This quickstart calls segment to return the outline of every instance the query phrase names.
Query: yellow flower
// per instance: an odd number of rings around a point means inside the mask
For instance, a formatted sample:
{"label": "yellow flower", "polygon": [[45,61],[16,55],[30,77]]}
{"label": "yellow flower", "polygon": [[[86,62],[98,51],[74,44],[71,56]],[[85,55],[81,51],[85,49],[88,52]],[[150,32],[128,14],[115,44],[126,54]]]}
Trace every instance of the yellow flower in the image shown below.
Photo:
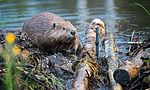
{"label": "yellow flower", "polygon": [[12,33],[7,33],[7,34],[5,39],[7,43],[12,44],[15,40],[16,38],[14,34]]}
{"label": "yellow flower", "polygon": [[15,55],[19,55],[21,51],[21,49],[17,46],[15,45],[12,49],[12,53]]}

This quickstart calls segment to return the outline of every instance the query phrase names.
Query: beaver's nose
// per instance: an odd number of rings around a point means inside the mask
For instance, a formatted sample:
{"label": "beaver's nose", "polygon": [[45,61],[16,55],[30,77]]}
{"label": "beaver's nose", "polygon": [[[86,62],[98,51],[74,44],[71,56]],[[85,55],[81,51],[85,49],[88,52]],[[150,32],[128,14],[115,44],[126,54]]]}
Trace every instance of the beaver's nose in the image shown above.
{"label": "beaver's nose", "polygon": [[70,31],[71,35],[75,35],[75,31],[71,31],[71,33]]}

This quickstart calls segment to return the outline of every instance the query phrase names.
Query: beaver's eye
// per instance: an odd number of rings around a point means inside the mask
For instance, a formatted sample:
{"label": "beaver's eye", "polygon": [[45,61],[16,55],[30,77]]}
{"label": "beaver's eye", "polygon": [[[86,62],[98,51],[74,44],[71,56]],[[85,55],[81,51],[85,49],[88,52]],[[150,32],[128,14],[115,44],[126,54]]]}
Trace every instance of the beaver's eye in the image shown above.
{"label": "beaver's eye", "polygon": [[53,23],[53,26],[52,26],[54,30],[56,27],[56,23]]}
{"label": "beaver's eye", "polygon": [[95,25],[100,25],[98,26],[102,25],[98,23]]}
{"label": "beaver's eye", "polygon": [[65,30],[65,28],[62,29]]}

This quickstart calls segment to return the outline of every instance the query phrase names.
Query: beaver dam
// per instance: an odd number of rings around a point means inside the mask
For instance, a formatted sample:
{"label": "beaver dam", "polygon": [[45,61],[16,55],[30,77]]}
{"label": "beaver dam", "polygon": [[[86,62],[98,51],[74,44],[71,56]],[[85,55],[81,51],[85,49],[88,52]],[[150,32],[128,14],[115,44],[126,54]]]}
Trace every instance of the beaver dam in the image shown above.
{"label": "beaver dam", "polygon": [[[149,72],[150,64],[149,60],[150,52],[150,46],[149,39],[141,41],[138,37],[134,37],[134,31],[132,34],[131,41],[123,44],[126,44],[129,49],[128,53],[123,53],[123,55],[127,54],[127,60],[123,61],[118,59],[119,52],[117,48],[113,34],[109,33],[106,33],[105,23],[99,19],[94,19],[89,26],[86,32],[85,42],[83,44],[78,37],[77,33],[70,22],[65,21],[60,17],[51,13],[45,12],[33,17],[23,25],[23,31],[11,31],[1,30],[1,42],[0,46],[1,52],[1,72],[0,70],[2,80],[1,81],[1,89],[13,89],[17,88],[22,89],[38,89],[43,90],[47,89],[52,90],[66,89],[71,90],[90,90],[116,89],[116,90],[131,89],[132,90],[138,88],[145,89],[149,88],[149,78],[150,70]],[[60,32],[63,35],[59,35]],[[44,50],[49,49],[51,50]],[[40,20],[43,19],[43,21]]]}
{"label": "beaver dam", "polygon": [[74,1],[67,0],[63,1],[59,0],[51,1],[46,1],[38,0],[40,1],[31,0],[29,3],[22,0],[17,1],[0,0],[0,90],[150,90],[150,55],[149,20],[149,4],[150,2],[145,0],[135,2],[128,0],[124,1],[106,0],[72,0]]}

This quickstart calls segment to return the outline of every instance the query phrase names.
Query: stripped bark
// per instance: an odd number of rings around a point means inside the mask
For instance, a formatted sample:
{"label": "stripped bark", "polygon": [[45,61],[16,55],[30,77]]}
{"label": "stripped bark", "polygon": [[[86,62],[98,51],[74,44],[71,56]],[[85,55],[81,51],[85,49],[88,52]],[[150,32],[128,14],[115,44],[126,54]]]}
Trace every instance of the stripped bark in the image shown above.
{"label": "stripped bark", "polygon": [[90,55],[90,59],[91,58],[94,60],[96,60],[96,50],[95,52],[96,44],[95,46],[96,40],[96,28],[100,29],[98,31],[99,39],[100,37],[99,41],[101,44],[101,42],[105,37],[106,34],[104,22],[102,20],[98,19],[94,19],[90,25],[89,29],[86,31],[86,38],[84,46],[86,50],[86,54],[87,52],[89,57]]}
{"label": "stripped bark", "polygon": [[97,63],[86,60],[82,60],[79,62],[77,62],[75,71],[75,75],[74,79],[72,83],[72,87],[71,90],[89,90],[89,85],[88,87],[89,82],[88,78],[93,76],[94,77],[98,71],[97,72],[98,67]]}
{"label": "stripped bark", "polygon": [[125,65],[121,67],[114,72],[114,76],[113,74],[115,80],[123,86],[127,85],[130,80],[137,76],[139,72],[139,68],[137,68],[136,64],[133,63],[127,60],[125,63]]}
{"label": "stripped bark", "polygon": [[114,80],[113,75],[114,72],[117,68],[118,70],[118,63],[116,55],[116,47],[114,38],[112,34],[111,33],[108,37],[108,38],[105,42],[105,53],[106,55],[105,56],[108,61],[108,68],[109,66],[108,70],[110,82],[113,90],[122,90],[122,87]]}
{"label": "stripped bark", "polygon": [[77,64],[76,63],[75,74],[74,79],[72,83],[72,89],[70,90],[88,90],[89,86],[88,85],[89,81],[88,78],[94,76],[97,71],[98,68],[96,67],[98,66],[96,62],[96,54],[95,56],[96,52],[95,50],[96,46],[95,44],[96,38],[96,29],[98,26],[99,30],[98,35],[102,35],[105,36],[105,27],[103,21],[99,19],[94,19],[91,23],[89,28],[86,32],[86,38],[84,46],[86,51],[85,52],[86,56],[83,61],[82,59],[81,62]]}
{"label": "stripped bark", "polygon": [[114,72],[114,77],[117,82],[124,86],[126,85],[139,74],[140,70],[141,66],[142,68],[143,62],[141,58],[142,57],[146,56],[150,56],[150,53],[149,52],[145,52],[142,50],[139,52],[138,53],[135,57],[131,58],[131,60],[126,60],[125,63],[126,64],[124,64],[118,69]]}
{"label": "stripped bark", "polygon": [[76,72],[75,77],[73,83],[72,89],[70,90],[88,90],[88,77],[92,76],[91,75],[90,69],[86,64],[82,63],[83,64],[80,64],[79,68]]}

